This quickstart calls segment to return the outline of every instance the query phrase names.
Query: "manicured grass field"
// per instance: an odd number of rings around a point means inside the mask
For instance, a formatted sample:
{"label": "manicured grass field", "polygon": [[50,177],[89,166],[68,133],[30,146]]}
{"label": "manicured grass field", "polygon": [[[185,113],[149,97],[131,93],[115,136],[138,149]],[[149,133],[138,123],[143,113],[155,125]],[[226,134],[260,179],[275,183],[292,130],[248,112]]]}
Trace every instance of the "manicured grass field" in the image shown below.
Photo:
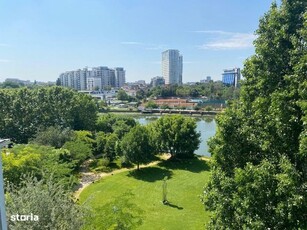
{"label": "manicured grass field", "polygon": [[[209,220],[209,213],[205,211],[199,197],[202,193],[204,185],[208,179],[209,173],[209,168],[206,161],[199,159],[193,159],[179,162],[164,161],[155,166],[144,168],[139,171],[123,172],[102,179],[86,188],[80,195],[80,202],[85,203],[91,208],[101,213],[101,208],[106,204],[112,202],[116,199],[124,198],[126,192],[133,193],[129,198],[129,202],[133,204],[130,212],[134,213],[134,209],[142,212],[135,211],[135,215],[142,219],[142,224],[137,227],[137,229],[159,230],[162,229],[168,230],[189,229],[193,230],[204,229],[204,224]],[[169,205],[162,205],[162,189],[163,179],[165,176],[169,177],[167,184],[167,198]],[[101,221],[97,220],[93,216],[93,222],[98,223],[95,229],[103,229]]]}

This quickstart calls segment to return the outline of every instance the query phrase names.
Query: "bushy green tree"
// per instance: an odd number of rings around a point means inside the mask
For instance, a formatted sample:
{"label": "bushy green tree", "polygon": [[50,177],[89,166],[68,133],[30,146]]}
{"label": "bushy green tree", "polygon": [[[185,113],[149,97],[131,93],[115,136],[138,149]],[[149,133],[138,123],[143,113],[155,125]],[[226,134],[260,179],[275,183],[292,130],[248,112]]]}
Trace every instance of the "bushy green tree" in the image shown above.
{"label": "bushy green tree", "polygon": [[33,143],[40,145],[46,145],[51,146],[57,148],[61,148],[64,144],[66,142],[72,139],[73,137],[73,132],[71,129],[67,128],[62,129],[61,127],[57,126],[53,126],[49,127],[43,128],[36,133],[34,138],[30,141]]}
{"label": "bushy green tree", "polygon": [[66,142],[63,146],[63,149],[66,149],[70,152],[62,157],[63,161],[68,162],[73,164],[75,170],[77,170],[83,162],[87,159],[92,156],[92,149],[90,145],[80,140],[73,140],[75,141],[70,141]]}
{"label": "bushy green tree", "polygon": [[283,0],[279,6],[274,2],[269,11],[260,21],[259,28],[256,32],[258,36],[255,42],[256,53],[245,62],[243,74],[245,78],[243,82],[239,101],[232,103],[223,115],[219,116],[217,120],[218,128],[217,133],[209,144],[213,159],[212,176],[205,190],[204,201],[205,207],[213,213],[208,229],[306,229],[307,203],[305,194],[307,157],[306,150],[306,126],[304,122],[306,111],[306,62],[307,42],[306,32],[307,24],[306,1],[300,0],[287,1]]}
{"label": "bushy green tree", "polygon": [[[8,225],[9,229],[14,230],[30,230],[52,229],[71,230],[82,229],[84,222],[84,210],[72,200],[71,195],[66,191],[62,185],[54,182],[50,178],[46,180],[38,180],[32,177],[27,177],[23,179],[22,187],[8,186],[6,196],[6,206]],[[38,215],[38,221],[14,221],[12,216],[17,214],[22,215]]]}
{"label": "bushy green tree", "polygon": [[117,99],[120,100],[125,101],[129,100],[129,95],[122,89],[120,89],[117,93]]}
{"label": "bushy green tree", "polygon": [[139,165],[142,163],[148,163],[152,160],[154,151],[155,150],[153,146],[151,145],[149,133],[146,127],[142,126],[137,126],[133,128],[132,128],[129,133],[125,135],[120,144],[120,150],[127,161],[137,164],[137,169],[139,169]]}
{"label": "bushy green tree", "polygon": [[122,139],[125,135],[126,134],[135,126],[135,123],[132,124],[134,125],[129,125],[127,121],[125,120],[117,120],[112,127],[113,131],[117,136],[120,139]]}
{"label": "bushy green tree", "polygon": [[119,143],[119,141],[118,136],[114,133],[110,134],[107,134],[106,137],[106,142],[104,148],[103,156],[104,158],[108,158],[111,162],[112,161],[116,158],[117,154],[117,147]]}
{"label": "bushy green tree", "polygon": [[10,149],[3,149],[2,156],[4,179],[7,182],[19,185],[21,181],[22,175],[26,174],[30,174],[34,176],[39,179],[45,178],[45,179],[52,175],[54,180],[61,183],[67,187],[70,187],[75,180],[75,179],[72,175],[73,165],[63,161],[63,155],[69,154],[63,149],[55,149],[52,147],[47,146],[31,145],[16,145]]}
{"label": "bushy green tree", "polygon": [[180,115],[171,116],[167,115],[161,117],[150,125],[151,137],[157,149],[162,153],[170,153],[172,157],[190,157],[194,155],[194,151],[198,149],[200,142],[200,134],[196,130],[196,123],[194,119]]}
{"label": "bushy green tree", "polygon": [[27,143],[29,139],[34,137],[39,128],[43,128],[57,125],[63,128],[68,127],[75,130],[94,130],[97,118],[98,109],[94,99],[88,95],[82,94],[67,88],[55,86],[56,87],[43,87],[31,89],[27,88],[9,89],[0,89],[0,136],[10,138],[14,141],[20,143]]}
{"label": "bushy green tree", "polygon": [[96,146],[94,152],[95,155],[103,154],[104,153],[104,149],[106,144],[106,134],[103,132],[97,132],[95,135]]}
{"label": "bushy green tree", "polygon": [[[119,136],[123,137],[120,135],[136,125],[136,121],[131,117],[124,116],[111,114],[106,114],[99,117],[96,124],[96,131],[101,131],[105,133],[112,133],[116,131],[116,132],[121,133]],[[124,131],[121,130],[121,131],[118,129],[123,129]]]}
{"label": "bushy green tree", "polygon": [[153,101],[152,100],[148,101],[145,105],[145,108],[149,108],[153,109],[158,108],[158,105]]}

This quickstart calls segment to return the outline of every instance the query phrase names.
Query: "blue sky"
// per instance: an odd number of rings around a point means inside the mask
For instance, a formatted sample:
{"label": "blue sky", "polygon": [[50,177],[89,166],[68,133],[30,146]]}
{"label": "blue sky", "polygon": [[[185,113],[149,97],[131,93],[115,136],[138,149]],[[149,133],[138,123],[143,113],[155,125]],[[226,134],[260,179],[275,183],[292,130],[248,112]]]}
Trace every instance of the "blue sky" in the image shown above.
{"label": "blue sky", "polygon": [[59,74],[66,71],[85,67],[104,66],[113,67],[118,66],[126,68],[126,78],[129,82],[142,79],[148,82],[152,77],[161,75],[161,52],[167,49],[178,49],[183,56],[183,82],[199,81],[209,75],[216,80],[221,79],[222,69],[236,67],[242,67],[244,60],[255,52],[251,42],[255,38],[253,34],[258,26],[259,19],[270,8],[271,0],[252,1],[242,0],[116,0],[1,0],[0,5],[0,82],[9,77],[42,81],[55,81]]}

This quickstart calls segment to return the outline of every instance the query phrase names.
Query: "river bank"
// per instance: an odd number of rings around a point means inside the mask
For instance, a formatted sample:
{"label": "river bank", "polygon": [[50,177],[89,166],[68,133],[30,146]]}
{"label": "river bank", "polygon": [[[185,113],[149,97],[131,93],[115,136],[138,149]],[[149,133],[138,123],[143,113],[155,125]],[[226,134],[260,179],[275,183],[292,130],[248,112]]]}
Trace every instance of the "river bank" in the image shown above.
{"label": "river bank", "polygon": [[144,116],[144,115],[148,116],[152,115],[156,116],[159,115],[178,114],[184,115],[201,117],[204,116],[214,116],[223,112],[224,111],[206,111],[186,110],[150,110],[146,111],[128,110],[109,110],[107,111],[101,111],[100,114],[105,114],[109,113],[118,114],[127,114]]}

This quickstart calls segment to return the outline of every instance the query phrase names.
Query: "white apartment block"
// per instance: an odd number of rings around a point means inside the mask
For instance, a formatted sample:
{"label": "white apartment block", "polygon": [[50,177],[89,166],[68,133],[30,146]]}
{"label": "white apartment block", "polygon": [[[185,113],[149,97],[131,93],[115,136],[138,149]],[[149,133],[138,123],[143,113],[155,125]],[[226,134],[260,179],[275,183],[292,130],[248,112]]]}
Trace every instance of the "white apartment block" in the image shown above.
{"label": "white apartment block", "polygon": [[181,85],[182,83],[183,62],[183,58],[180,54],[178,50],[167,50],[163,52],[162,53],[162,75],[165,80],[165,84],[168,85],[176,84]]}
{"label": "white apartment block", "polygon": [[103,90],[106,86],[113,87],[122,87],[125,83],[125,72],[124,68],[120,67],[115,67],[113,70],[105,66],[98,66],[100,67],[87,68],[87,67],[83,69],[79,69],[75,71],[68,71],[64,73],[60,74],[59,78],[62,86],[72,88],[78,90]]}
{"label": "white apartment block", "polygon": [[96,90],[94,91],[99,90],[99,92],[102,88],[102,79],[99,77],[88,77],[87,80],[87,90],[93,91]]}

